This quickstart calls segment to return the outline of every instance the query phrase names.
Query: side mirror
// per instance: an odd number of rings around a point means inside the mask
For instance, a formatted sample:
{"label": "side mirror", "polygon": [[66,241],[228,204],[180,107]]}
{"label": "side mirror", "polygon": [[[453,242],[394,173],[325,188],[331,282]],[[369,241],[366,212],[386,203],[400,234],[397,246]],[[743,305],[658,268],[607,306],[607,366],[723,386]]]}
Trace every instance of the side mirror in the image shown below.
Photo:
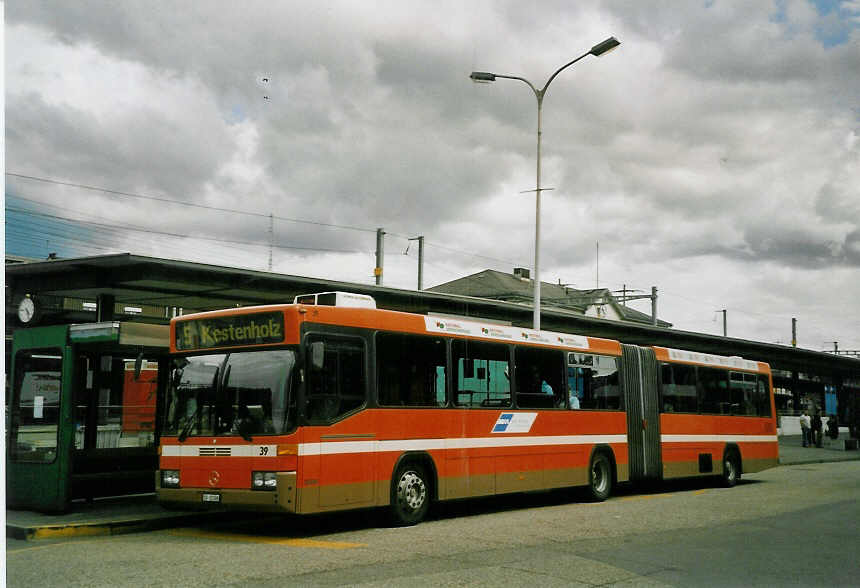
{"label": "side mirror", "polygon": [[325,350],[325,346],[323,342],[316,341],[310,344],[311,365],[314,370],[320,370],[324,367]]}

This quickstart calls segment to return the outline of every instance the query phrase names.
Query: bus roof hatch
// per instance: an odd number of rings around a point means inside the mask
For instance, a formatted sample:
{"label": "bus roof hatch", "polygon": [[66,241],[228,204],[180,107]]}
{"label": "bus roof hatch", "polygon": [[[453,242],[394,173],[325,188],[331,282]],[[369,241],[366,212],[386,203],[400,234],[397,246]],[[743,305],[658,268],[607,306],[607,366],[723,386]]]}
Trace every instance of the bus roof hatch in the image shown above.
{"label": "bus roof hatch", "polygon": [[326,292],[322,293],[310,294],[295,296],[294,304],[319,305],[345,307],[366,308],[376,309],[376,304],[374,298],[368,295],[359,294],[344,292]]}

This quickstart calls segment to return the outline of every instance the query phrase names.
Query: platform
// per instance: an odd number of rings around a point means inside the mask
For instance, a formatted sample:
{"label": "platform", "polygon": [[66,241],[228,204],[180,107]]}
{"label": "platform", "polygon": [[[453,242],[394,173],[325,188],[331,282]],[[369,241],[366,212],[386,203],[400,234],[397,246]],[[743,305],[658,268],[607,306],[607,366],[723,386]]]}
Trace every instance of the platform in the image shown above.
{"label": "platform", "polygon": [[48,514],[24,510],[6,510],[6,536],[13,539],[28,540],[49,539],[70,537],[111,535],[146,531],[191,525],[237,515],[221,511],[167,511],[156,502],[155,494],[138,495],[73,502],[69,512],[61,514]]}
{"label": "platform", "polygon": [[860,451],[843,449],[846,436],[841,434],[836,440],[824,437],[821,448],[815,447],[802,447],[802,435],[779,436],[780,465],[798,465],[802,464],[860,460]]}

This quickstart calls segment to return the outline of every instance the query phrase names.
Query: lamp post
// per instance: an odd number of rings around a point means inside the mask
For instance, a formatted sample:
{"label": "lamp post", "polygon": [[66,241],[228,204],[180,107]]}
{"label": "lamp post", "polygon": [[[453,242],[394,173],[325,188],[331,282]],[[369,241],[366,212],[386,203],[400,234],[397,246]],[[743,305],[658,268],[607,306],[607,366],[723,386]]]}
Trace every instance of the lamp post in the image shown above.
{"label": "lamp post", "polygon": [[557,69],[549,78],[543,88],[538,89],[528,80],[522,77],[475,71],[470,74],[470,78],[476,83],[489,83],[494,81],[498,78],[518,80],[528,85],[535,94],[537,101],[537,139],[536,180],[535,247],[534,274],[534,306],[533,327],[536,331],[540,329],[540,285],[539,262],[540,236],[541,166],[542,104],[548,88],[551,83],[559,73],[589,55],[600,56],[618,47],[620,43],[615,37],[611,37],[592,47],[589,51]]}

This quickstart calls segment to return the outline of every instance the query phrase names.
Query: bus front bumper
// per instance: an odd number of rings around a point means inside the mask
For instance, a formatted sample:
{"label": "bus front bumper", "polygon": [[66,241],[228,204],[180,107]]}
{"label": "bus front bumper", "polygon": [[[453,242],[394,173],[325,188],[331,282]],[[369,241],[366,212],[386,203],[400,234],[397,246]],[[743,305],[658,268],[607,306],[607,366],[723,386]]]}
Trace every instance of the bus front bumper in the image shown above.
{"label": "bus front bumper", "polygon": [[296,479],[296,472],[277,472],[277,486],[275,490],[228,489],[220,488],[162,488],[160,471],[156,471],[156,491],[158,500],[164,507],[194,510],[220,508],[231,510],[245,510],[295,513],[297,496]]}

